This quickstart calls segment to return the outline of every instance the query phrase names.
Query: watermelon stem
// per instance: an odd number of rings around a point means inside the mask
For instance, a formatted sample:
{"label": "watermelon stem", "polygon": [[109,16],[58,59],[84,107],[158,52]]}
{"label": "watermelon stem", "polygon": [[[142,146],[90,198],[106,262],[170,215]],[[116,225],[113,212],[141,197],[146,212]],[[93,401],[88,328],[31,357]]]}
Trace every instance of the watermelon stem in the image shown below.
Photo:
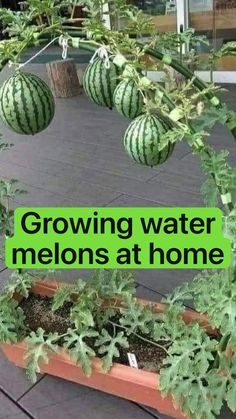
{"label": "watermelon stem", "polygon": [[[218,109],[224,108],[222,102],[216,97],[214,93],[210,92],[207,84],[198,77],[189,69],[175,59],[170,57],[169,58],[168,65],[184,76],[186,79],[193,80],[193,84],[198,90],[203,91],[208,90],[203,94],[210,103]],[[94,41],[87,41],[81,38],[79,46],[82,49],[89,51],[94,52],[97,47],[102,45]],[[165,61],[166,55],[160,51],[156,49],[149,48],[144,50],[146,54],[161,61]],[[229,129],[233,136],[236,141],[236,123],[232,122],[232,117],[230,113],[228,115],[228,119],[224,125]],[[144,49],[145,45],[137,41],[138,46]],[[165,104],[171,104],[167,98],[168,103]]]}
{"label": "watermelon stem", "polygon": [[[229,191],[227,188],[223,190],[218,185],[216,181],[216,177],[214,172],[211,172],[211,175],[219,191],[226,213],[229,214],[234,208],[232,201],[232,197]],[[193,150],[196,151],[199,156],[199,153],[204,153],[208,159],[212,160],[212,152],[202,140],[200,142],[196,140],[192,145]],[[176,105],[164,89],[160,89],[162,90],[162,102],[169,106],[168,107],[170,111],[175,111],[176,109]],[[175,121],[174,120],[170,118],[170,113],[165,112],[162,110],[163,115],[170,121],[173,126],[173,124],[176,126],[180,126],[179,120]],[[194,129],[189,121],[186,121],[187,124],[190,130],[190,134],[193,135],[196,133],[195,129]],[[231,200],[224,202],[224,198],[222,198],[226,195],[227,195],[231,196]]]}
{"label": "watermelon stem", "polygon": [[[199,78],[195,76],[193,72],[183,65],[176,60],[170,57],[168,64],[169,65],[188,79],[190,79],[195,87],[201,91],[205,91],[205,97],[210,101],[212,105],[219,109],[223,108],[223,105],[217,97],[211,92],[207,89],[208,85]],[[165,55],[160,51],[149,48],[145,49],[145,53],[149,55],[162,61],[165,60]],[[170,110],[175,110],[176,105],[163,88],[163,102],[168,106]],[[204,144],[200,149],[198,144],[193,143],[194,151],[200,152],[199,150],[204,153],[210,159],[212,159],[212,155],[211,150]],[[230,130],[236,141],[236,127],[232,120],[231,114],[228,114],[228,119],[224,125]],[[91,42],[80,40],[80,47],[83,49],[94,50],[94,46]],[[232,202],[223,203],[223,204],[227,214],[228,214],[233,210],[234,206]],[[211,173],[213,179],[215,182],[221,196],[223,196],[228,193],[227,189],[223,190],[217,186],[216,178],[214,172]],[[191,134],[195,134],[195,131],[191,125],[192,124],[188,124],[190,128]],[[142,43],[137,43],[137,45],[144,47]]]}
{"label": "watermelon stem", "polygon": [[[198,77],[190,70],[182,64],[176,60],[172,58],[171,57],[171,61],[169,64],[170,66],[181,74],[188,79],[193,80],[193,85],[202,92],[208,88],[208,85]],[[212,105],[219,109],[220,109],[224,106],[223,105],[219,99],[211,92],[208,89],[205,94],[206,99],[210,101]],[[149,48],[144,52],[147,54],[159,60],[163,61],[165,55],[161,52],[160,51]],[[231,115],[230,117],[230,113],[225,125],[229,128],[235,140],[236,140],[236,126],[230,127]],[[141,45],[143,44],[138,44]]]}

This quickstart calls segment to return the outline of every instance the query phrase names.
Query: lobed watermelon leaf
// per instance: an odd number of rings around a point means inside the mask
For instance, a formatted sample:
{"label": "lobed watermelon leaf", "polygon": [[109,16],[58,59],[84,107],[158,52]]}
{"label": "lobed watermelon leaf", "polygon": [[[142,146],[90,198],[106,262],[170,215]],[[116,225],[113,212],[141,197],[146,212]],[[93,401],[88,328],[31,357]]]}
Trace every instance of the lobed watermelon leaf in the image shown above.
{"label": "lobed watermelon leaf", "polygon": [[74,361],[80,365],[83,371],[86,376],[90,376],[92,372],[92,365],[91,358],[95,356],[95,352],[89,345],[89,344],[85,342],[95,338],[98,336],[98,332],[91,329],[86,330],[80,333],[76,330],[68,329],[68,334],[64,339],[64,343],[63,347],[68,351],[71,357]]}
{"label": "lobed watermelon leaf", "polygon": [[49,352],[57,353],[59,350],[58,344],[59,337],[58,333],[51,333],[47,335],[43,329],[39,328],[36,332],[31,332],[29,336],[26,339],[28,346],[25,356],[26,363],[27,369],[27,375],[34,384],[37,380],[37,373],[40,373],[41,369],[41,365],[47,364],[49,360],[48,356]]}
{"label": "lobed watermelon leaf", "polygon": [[124,332],[119,332],[114,336],[109,336],[111,335],[107,332],[104,328],[95,343],[95,346],[99,347],[98,352],[100,355],[104,355],[102,358],[102,367],[104,372],[107,373],[111,368],[113,364],[114,360],[114,358],[118,358],[120,355],[119,347],[125,348],[125,349],[129,348],[129,344],[127,339],[128,338],[124,336]]}

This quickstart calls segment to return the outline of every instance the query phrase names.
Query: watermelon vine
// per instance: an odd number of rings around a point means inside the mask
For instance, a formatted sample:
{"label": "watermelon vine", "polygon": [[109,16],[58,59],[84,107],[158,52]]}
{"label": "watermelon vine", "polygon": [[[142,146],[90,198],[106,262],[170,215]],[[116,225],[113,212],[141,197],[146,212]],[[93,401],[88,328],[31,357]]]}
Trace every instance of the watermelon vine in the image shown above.
{"label": "watermelon vine", "polygon": [[[84,90],[88,97],[98,105],[114,108],[121,114],[131,120],[124,137],[124,147],[131,158],[139,164],[151,166],[168,163],[168,159],[180,142],[185,141],[199,158],[206,178],[202,188],[206,205],[223,207],[223,219],[224,233],[232,242],[232,264],[228,270],[203,272],[191,281],[174,290],[164,301],[167,305],[166,313],[160,315],[154,314],[151,306],[144,306],[136,302],[134,278],[129,273],[98,271],[88,283],[78,279],[72,288],[65,286],[58,289],[52,301],[52,311],[56,312],[66,304],[70,304],[69,318],[70,326],[64,333],[39,329],[28,331],[23,310],[12,298],[15,292],[29,299],[31,287],[37,279],[33,273],[22,271],[15,271],[0,297],[0,341],[14,343],[26,337],[28,344],[26,356],[29,377],[34,381],[43,363],[47,363],[49,354],[64,348],[89,377],[92,372],[92,359],[95,355],[101,357],[104,372],[108,372],[122,351],[127,350],[133,336],[164,351],[165,357],[160,373],[161,377],[160,385],[163,395],[171,394],[177,405],[193,419],[212,419],[219,415],[225,402],[232,411],[236,411],[236,209],[235,201],[236,169],[230,166],[227,159],[229,154],[227,150],[216,151],[208,142],[208,134],[217,122],[221,122],[236,137],[236,114],[218,99],[220,89],[212,83],[208,84],[196,77],[193,70],[197,57],[191,53],[183,54],[183,44],[194,45],[207,42],[204,38],[195,35],[191,29],[181,34],[157,34],[152,20],[124,0],[113,1],[93,0],[60,1],[56,0],[26,0],[26,11],[15,13],[5,9],[0,9],[0,18],[4,25],[8,39],[0,41],[0,67],[4,66],[10,59],[16,72],[0,89],[0,116],[9,127],[19,133],[35,134],[47,128],[54,115],[54,102],[50,90],[41,80],[19,68],[22,53],[30,47],[43,45],[54,37],[57,42],[60,35],[66,36],[71,47],[84,49],[96,54],[84,74]],[[12,226],[13,214],[9,202],[18,194],[23,193],[14,180],[0,179],[0,203],[1,211],[0,228],[2,236],[7,237],[13,233]],[[201,313],[208,314],[210,325],[219,331],[217,335],[210,336],[196,323],[186,325],[181,317],[186,303],[191,305]],[[82,31],[74,26],[73,14],[68,18],[63,17],[63,8],[73,8],[77,5],[85,5],[87,14]],[[209,67],[221,56],[235,54],[236,43],[231,42],[210,56]],[[161,68],[165,73],[165,88],[159,83],[151,81],[146,75],[147,71]],[[106,2],[110,7],[110,16],[114,29],[110,31],[103,22],[102,8]],[[122,307],[115,305],[104,306],[105,301],[122,301]],[[42,23],[35,25],[39,14],[43,17]],[[1,144],[0,152],[10,146]],[[170,73],[170,67],[182,76]],[[26,89],[29,93],[27,101],[25,95]],[[74,298],[78,292],[81,298]]]}

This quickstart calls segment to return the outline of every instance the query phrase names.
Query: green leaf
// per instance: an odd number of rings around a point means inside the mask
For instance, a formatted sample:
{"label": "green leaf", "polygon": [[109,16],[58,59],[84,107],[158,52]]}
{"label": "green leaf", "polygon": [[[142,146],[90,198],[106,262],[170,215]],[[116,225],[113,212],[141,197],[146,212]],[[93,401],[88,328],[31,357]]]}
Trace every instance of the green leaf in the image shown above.
{"label": "green leaf", "polygon": [[228,357],[224,354],[222,354],[220,360],[220,367],[222,372],[223,370],[224,374],[223,375],[225,379],[226,385],[225,400],[230,410],[235,413],[236,411],[236,382],[235,378],[236,374],[236,357],[235,353],[231,358]]}
{"label": "green leaf", "polygon": [[109,282],[111,292],[114,296],[118,296],[122,298],[126,298],[127,296],[132,295],[135,293],[135,289],[134,278],[133,274],[129,272],[114,270],[110,276],[110,278],[107,278],[107,282]]}
{"label": "green leaf", "polygon": [[78,279],[75,284],[73,288],[73,290],[74,292],[79,294],[83,292],[85,290],[87,283],[87,282],[81,279]]}
{"label": "green leaf", "polygon": [[72,291],[70,286],[65,286],[59,287],[56,291],[53,297],[53,299],[52,310],[55,311],[59,309],[61,307],[67,302],[70,302],[71,298],[71,295]]}
{"label": "green leaf", "polygon": [[229,56],[232,55],[232,56],[236,55],[236,42],[234,41],[229,41],[231,42],[227,42],[219,49],[216,50],[218,51],[213,51],[213,53],[216,58],[220,58],[225,56]]}
{"label": "green leaf", "polygon": [[22,308],[18,307],[18,303],[14,300],[7,294],[2,294],[0,297],[0,342],[9,343],[14,343],[18,341],[22,334],[24,329],[24,321],[25,317]]}
{"label": "green leaf", "polygon": [[14,270],[10,278],[10,282],[6,285],[5,289],[7,293],[9,293],[12,297],[14,293],[17,293],[21,295],[26,298],[28,298],[30,290],[35,281],[35,278],[31,275],[28,272],[24,271],[19,272],[17,269],[15,272]]}
{"label": "green leaf", "polygon": [[71,316],[70,316],[72,321],[75,325],[76,329],[80,330],[85,328],[86,327],[93,327],[94,325],[94,320],[92,312],[87,308],[83,306],[80,302],[80,301],[76,304],[75,304],[71,310]]}
{"label": "green leaf", "polygon": [[201,274],[197,275],[192,284],[192,290],[194,297],[195,308],[202,313],[207,313],[211,324],[215,327],[220,329],[222,335],[230,335],[236,329],[236,285],[229,271],[225,270],[217,272],[204,272]]}
{"label": "green leaf", "polygon": [[159,144],[159,150],[161,150],[168,146],[170,143],[173,144],[179,142],[181,142],[185,138],[187,131],[187,129],[185,129],[185,126],[180,127],[182,128],[176,127],[178,128],[173,127],[173,128],[169,130],[165,133],[161,135],[159,141],[158,146]]}
{"label": "green leaf", "polygon": [[174,304],[177,305],[178,303],[181,311],[184,309],[183,302],[191,300],[192,298],[190,287],[188,283],[185,283],[180,286],[175,288],[171,293],[164,298],[163,299],[162,301],[166,304],[170,306]]}
{"label": "green leaf", "polygon": [[225,383],[224,378],[220,377],[217,371],[209,370],[214,360],[214,354],[217,349],[218,342],[210,338],[203,332],[198,324],[191,326],[185,326],[186,330],[183,338],[174,342],[168,351],[168,355],[164,362],[164,366],[161,370],[160,381],[160,386],[161,390],[165,395],[171,393],[178,405],[180,405],[184,412],[193,417],[211,419],[215,418],[215,414],[219,414],[224,399],[225,391]]}
{"label": "green leaf", "polygon": [[46,335],[44,329],[40,328],[35,332],[31,332],[27,339],[28,348],[25,354],[25,358],[27,362],[27,374],[30,380],[34,383],[37,381],[37,373],[40,373],[42,364],[47,364],[49,360],[48,355],[49,352],[57,353],[59,350],[57,343],[59,339],[58,333],[50,334]]}
{"label": "green leaf", "polygon": [[110,298],[119,297],[123,299],[128,298],[135,293],[135,286],[133,274],[129,272],[121,271],[117,270],[111,271],[107,271],[101,270],[96,272],[92,281],[91,286],[95,288],[100,296],[104,299],[105,298]]}
{"label": "green leaf", "polygon": [[110,324],[110,320],[114,319],[114,318],[119,310],[118,308],[109,308],[107,307],[103,309],[101,306],[101,309],[97,311],[96,316],[96,326],[100,332],[105,325],[106,327],[109,322]]}
{"label": "green leaf", "polygon": [[155,315],[152,333],[152,338],[157,342],[165,341],[169,343],[178,339],[182,339],[184,335],[185,331],[185,324],[183,320],[181,315],[183,310],[177,305],[172,305],[163,313]]}
{"label": "green leaf", "polygon": [[221,150],[220,152],[216,152],[215,150],[208,146],[207,149],[207,153],[203,150],[199,150],[198,153],[202,163],[202,169],[207,175],[214,176],[214,180],[217,187],[223,191],[226,190],[230,193],[236,189],[236,169],[231,167],[227,162],[227,158],[230,153],[226,150]]}
{"label": "green leaf", "polygon": [[114,337],[110,336],[107,330],[103,329],[100,336],[98,338],[95,343],[95,347],[96,346],[100,348],[98,350],[99,354],[104,355],[102,358],[102,363],[103,371],[106,373],[110,370],[113,364],[113,360],[114,358],[118,358],[120,355],[119,347],[125,348],[129,348],[129,344],[127,339],[124,335],[124,332],[120,332],[115,336]]}
{"label": "green leaf", "polygon": [[80,333],[77,331],[68,328],[68,333],[64,340],[65,342],[63,347],[68,350],[71,357],[74,361],[80,365],[83,371],[86,376],[90,376],[92,372],[92,368],[91,357],[94,357],[96,355],[94,350],[91,348],[87,342],[94,338],[98,337],[98,332],[91,330],[86,330]]}
{"label": "green leaf", "polygon": [[120,319],[120,324],[126,328],[127,334],[131,334],[139,331],[144,334],[149,334],[151,327],[153,323],[153,314],[151,306],[145,306],[130,299],[127,303],[127,307],[123,309],[119,309],[122,316]]}
{"label": "green leaf", "polygon": [[18,339],[18,331],[16,327],[16,319],[13,313],[8,313],[5,311],[1,310],[0,313],[0,340],[1,342],[10,343],[16,343]]}
{"label": "green leaf", "polygon": [[213,128],[215,124],[220,122],[223,124],[227,121],[228,117],[228,111],[226,107],[223,107],[219,109],[214,107],[206,107],[199,117],[195,120],[194,120],[192,124],[195,130],[199,132],[202,131],[206,130],[208,131],[212,129]]}
{"label": "green leaf", "polygon": [[225,237],[229,238],[231,241],[236,243],[236,208],[234,208],[230,213],[228,216],[223,217],[223,230]]}
{"label": "green leaf", "polygon": [[226,401],[228,406],[231,411],[235,413],[236,411],[236,382],[235,378],[233,379],[231,379],[229,384],[228,384],[226,397]]}
{"label": "green leaf", "polygon": [[205,201],[206,206],[211,208],[217,206],[219,201],[219,192],[213,179],[212,178],[208,178],[203,184],[201,188],[201,192],[204,198],[204,203]]}

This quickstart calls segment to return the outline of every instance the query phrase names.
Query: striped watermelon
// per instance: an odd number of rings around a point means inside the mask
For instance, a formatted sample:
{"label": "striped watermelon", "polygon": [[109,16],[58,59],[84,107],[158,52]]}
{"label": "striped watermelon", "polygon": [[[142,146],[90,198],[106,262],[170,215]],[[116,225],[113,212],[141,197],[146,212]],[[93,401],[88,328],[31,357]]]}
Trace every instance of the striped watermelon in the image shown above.
{"label": "striped watermelon", "polygon": [[83,85],[86,95],[94,102],[99,105],[108,107],[108,108],[112,109],[113,105],[113,95],[118,82],[118,67],[114,63],[110,62],[110,68],[106,68],[104,60],[100,58],[96,58],[93,63],[90,63],[86,69],[83,80]]}
{"label": "striped watermelon", "polygon": [[48,127],[54,116],[55,108],[55,104],[53,96],[50,89],[44,81],[34,74],[26,73],[18,70],[15,74],[6,81],[5,81],[0,90],[0,116],[3,122],[12,130],[20,134],[29,134],[33,135],[42,131]]}
{"label": "striped watermelon", "polygon": [[154,115],[144,114],[132,121],[126,131],[124,139],[124,145],[127,152],[133,160],[144,165],[152,166],[164,163],[172,153],[174,148],[174,144],[169,143],[164,149],[160,150],[158,146],[160,135],[166,133],[171,127],[162,119]]}
{"label": "striped watermelon", "polygon": [[118,112],[122,115],[128,118],[133,119],[140,115],[143,109],[143,98],[141,93],[138,89],[134,80],[128,79],[121,81],[116,88],[114,95],[114,104]]}

